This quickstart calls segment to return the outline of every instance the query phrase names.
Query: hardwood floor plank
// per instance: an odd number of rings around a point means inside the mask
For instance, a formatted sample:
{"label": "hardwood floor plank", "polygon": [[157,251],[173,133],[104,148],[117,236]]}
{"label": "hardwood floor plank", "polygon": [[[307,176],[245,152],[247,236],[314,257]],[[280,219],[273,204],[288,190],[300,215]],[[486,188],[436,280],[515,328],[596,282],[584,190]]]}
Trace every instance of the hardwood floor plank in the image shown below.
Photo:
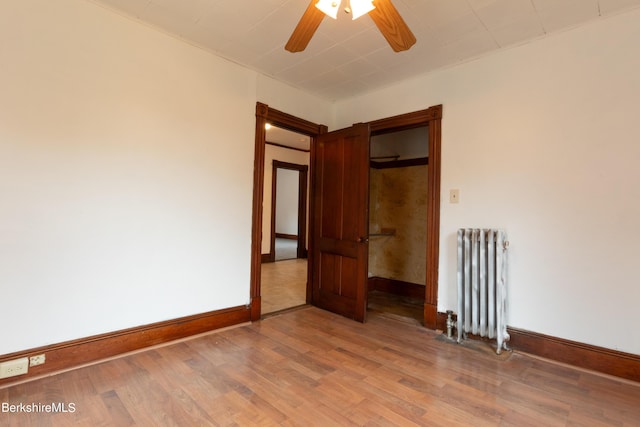
{"label": "hardwood floor plank", "polygon": [[[541,421],[534,416],[523,414],[516,410],[510,409],[505,415],[502,420],[501,424],[505,426],[524,427],[538,427],[541,425]],[[558,420],[555,420],[556,425],[565,425]]]}
{"label": "hardwood floor plank", "polygon": [[496,400],[505,406],[516,410],[520,413],[525,415],[534,416],[545,425],[564,425],[564,423],[558,424],[558,420],[567,420],[570,413],[570,406],[553,398],[543,393],[537,388],[524,383],[505,382]]}
{"label": "hardwood floor plank", "polygon": [[361,402],[365,399],[360,392],[360,387],[352,387],[349,381],[343,381],[342,378],[336,378],[333,376],[328,376],[320,381],[316,388],[318,401],[343,413],[347,412],[354,406]]}
{"label": "hardwood floor plank", "polygon": [[360,380],[362,380],[374,370],[380,367],[380,363],[371,360],[371,359],[363,357],[359,357],[352,352],[339,347],[319,356],[325,358],[326,363],[330,364],[336,368],[343,375]]}
{"label": "hardwood floor plank", "polygon": [[604,376],[516,353],[498,356],[486,345],[458,345],[442,339],[441,335],[412,324],[373,314],[365,325],[310,307],[273,316],[252,324],[198,337],[0,390],[0,404],[15,405],[32,403],[72,402],[77,406],[74,413],[22,412],[0,413],[0,426],[109,426],[118,425],[289,426],[368,425],[491,426],[495,425],[532,426],[578,425],[635,426],[640,418],[640,384]]}
{"label": "hardwood floor plank", "polygon": [[265,414],[267,418],[279,424],[285,421],[288,417],[288,413],[294,408],[302,405],[303,401],[296,398],[292,391],[284,390],[282,394],[274,395],[271,391],[275,387],[272,383],[254,371],[249,369],[234,369],[228,374],[237,380],[250,385],[251,394],[246,396],[251,403],[260,409],[261,413]]}
{"label": "hardwood floor plank", "polygon": [[[358,407],[359,410],[364,411],[366,417],[369,417],[371,425],[379,425],[383,426],[387,425],[402,426],[422,426],[424,425],[422,420],[412,420],[402,415],[401,412],[406,412],[394,406],[381,405],[378,401],[364,400]],[[363,424],[364,425],[368,425],[368,422]]]}
{"label": "hardwood floor plank", "polygon": [[477,415],[478,409],[471,406],[466,406],[464,402],[459,402],[454,399],[448,399],[442,400],[438,399],[434,404],[429,407],[429,410],[423,418],[427,421],[427,425],[430,425],[432,419],[438,420],[438,423],[444,426],[449,425],[474,426],[490,426],[501,425],[504,420],[504,416],[497,424],[494,417],[489,416],[485,417]]}
{"label": "hardwood floor plank", "polygon": [[106,407],[109,414],[109,418],[113,421],[115,425],[122,426],[127,426],[134,425],[135,422],[122,402],[117,394],[114,390],[110,390],[101,394],[101,397]]}

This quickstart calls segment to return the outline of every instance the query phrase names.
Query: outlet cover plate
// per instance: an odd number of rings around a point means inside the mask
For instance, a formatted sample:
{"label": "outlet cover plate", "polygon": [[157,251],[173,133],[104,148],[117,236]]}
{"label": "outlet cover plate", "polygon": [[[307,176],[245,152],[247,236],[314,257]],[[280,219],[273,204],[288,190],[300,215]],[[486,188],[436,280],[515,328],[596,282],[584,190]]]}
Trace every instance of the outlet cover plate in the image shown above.
{"label": "outlet cover plate", "polygon": [[31,367],[44,364],[46,359],[45,358],[45,354],[41,354],[29,357],[29,367]]}
{"label": "outlet cover plate", "polygon": [[27,357],[23,357],[23,358],[7,361],[0,363],[0,379],[12,377],[25,374],[28,372],[29,360]]}

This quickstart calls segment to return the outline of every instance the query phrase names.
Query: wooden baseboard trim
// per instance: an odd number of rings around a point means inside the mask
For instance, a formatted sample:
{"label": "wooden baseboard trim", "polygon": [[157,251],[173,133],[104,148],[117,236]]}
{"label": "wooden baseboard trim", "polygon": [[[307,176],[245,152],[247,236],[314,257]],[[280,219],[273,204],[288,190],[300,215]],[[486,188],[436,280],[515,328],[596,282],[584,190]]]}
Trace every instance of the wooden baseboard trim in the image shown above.
{"label": "wooden baseboard trim", "polygon": [[[508,344],[512,349],[579,368],[598,372],[633,381],[640,382],[640,355],[632,354],[564,339],[516,328],[508,327],[507,330],[510,336]],[[437,329],[446,331],[447,313],[437,312]],[[457,322],[457,316],[453,313],[452,319]],[[454,336],[457,336],[457,330],[454,330]],[[477,339],[473,336],[468,336],[472,339]]]}
{"label": "wooden baseboard trim", "polygon": [[533,332],[509,327],[508,332],[511,338],[509,344],[513,349],[581,368],[595,371],[633,381],[640,382],[640,355],[632,354],[555,337]]}
{"label": "wooden baseboard trim", "polygon": [[265,253],[267,254],[261,254],[261,263],[266,263],[275,262],[275,257],[274,255],[270,253]]}
{"label": "wooden baseboard trim", "polygon": [[0,355],[0,362],[25,357],[41,354],[46,354],[46,364],[30,367],[27,374],[0,380],[0,387],[9,384],[69,369],[147,347],[157,345],[222,328],[251,321],[251,308],[247,306],[239,306],[151,324],[65,342],[8,354]]}
{"label": "wooden baseboard trim", "polygon": [[372,291],[375,290],[401,296],[415,298],[424,300],[425,296],[425,286],[408,282],[392,279],[377,277],[370,277],[368,280],[368,291]]}
{"label": "wooden baseboard trim", "polygon": [[289,240],[298,240],[298,236],[293,234],[279,233],[275,233],[275,237]]}

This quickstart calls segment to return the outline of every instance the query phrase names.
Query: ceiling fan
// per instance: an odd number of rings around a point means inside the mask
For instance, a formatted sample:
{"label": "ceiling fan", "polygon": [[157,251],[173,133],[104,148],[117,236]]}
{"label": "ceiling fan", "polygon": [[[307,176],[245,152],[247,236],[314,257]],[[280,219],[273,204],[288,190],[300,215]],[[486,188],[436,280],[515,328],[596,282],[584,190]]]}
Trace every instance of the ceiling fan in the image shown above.
{"label": "ceiling fan", "polygon": [[[390,0],[349,0],[344,10],[355,18],[368,13],[381,33],[395,52],[408,50],[417,40]],[[326,14],[336,19],[341,0],[312,0],[298,23],[285,47],[288,52],[299,52],[305,49]]]}

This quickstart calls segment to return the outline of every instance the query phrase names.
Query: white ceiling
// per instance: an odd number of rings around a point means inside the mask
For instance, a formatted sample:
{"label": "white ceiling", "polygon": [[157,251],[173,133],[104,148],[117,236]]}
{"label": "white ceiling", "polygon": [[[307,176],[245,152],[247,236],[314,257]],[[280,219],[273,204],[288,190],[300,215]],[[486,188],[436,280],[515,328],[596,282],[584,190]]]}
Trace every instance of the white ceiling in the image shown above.
{"label": "white ceiling", "polygon": [[284,50],[284,45],[311,0],[90,0],[174,35],[232,61],[329,100],[336,100],[372,90],[406,78],[475,58],[495,50],[523,43],[609,15],[640,6],[640,0],[392,0],[394,4],[417,38],[417,43],[408,51],[395,54],[367,15],[353,22],[347,14],[341,14],[336,21],[326,16],[304,53],[291,53]]}

